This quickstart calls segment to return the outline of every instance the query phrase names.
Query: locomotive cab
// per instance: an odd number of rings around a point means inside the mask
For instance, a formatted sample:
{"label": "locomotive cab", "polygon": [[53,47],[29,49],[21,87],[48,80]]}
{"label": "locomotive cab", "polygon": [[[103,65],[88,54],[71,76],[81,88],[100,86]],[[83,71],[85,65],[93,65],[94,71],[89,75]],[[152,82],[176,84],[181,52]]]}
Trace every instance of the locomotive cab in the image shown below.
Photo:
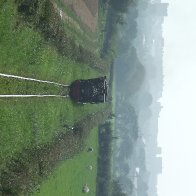
{"label": "locomotive cab", "polygon": [[102,103],[106,102],[108,89],[108,85],[107,83],[106,76],[97,78],[92,79],[82,80],[77,80],[72,83],[70,87],[70,96],[75,102],[82,103]]}

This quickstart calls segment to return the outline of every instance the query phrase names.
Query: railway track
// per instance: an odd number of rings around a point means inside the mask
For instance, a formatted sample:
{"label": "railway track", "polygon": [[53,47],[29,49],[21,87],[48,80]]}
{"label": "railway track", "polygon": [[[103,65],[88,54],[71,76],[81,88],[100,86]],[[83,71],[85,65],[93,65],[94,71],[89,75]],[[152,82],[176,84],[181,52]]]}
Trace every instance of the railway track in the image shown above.
{"label": "railway track", "polygon": [[13,79],[13,78],[19,80],[31,81],[33,82],[44,83],[58,86],[62,88],[62,93],[60,94],[28,94],[4,94],[0,95],[0,98],[30,98],[37,97],[41,98],[52,97],[63,98],[67,98],[69,97],[69,93],[70,89],[68,84],[64,84],[51,81],[35,79],[36,78],[30,78],[14,75],[7,74],[1,73],[0,72],[0,77],[8,78]]}

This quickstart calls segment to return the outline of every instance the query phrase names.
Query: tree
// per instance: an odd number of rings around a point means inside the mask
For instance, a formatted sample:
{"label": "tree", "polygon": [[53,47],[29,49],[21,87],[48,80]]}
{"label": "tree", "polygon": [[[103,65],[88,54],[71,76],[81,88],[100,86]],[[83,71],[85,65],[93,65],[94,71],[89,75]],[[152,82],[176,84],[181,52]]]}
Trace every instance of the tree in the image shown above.
{"label": "tree", "polygon": [[133,0],[110,0],[110,5],[111,3],[112,8],[118,12],[124,13],[128,11],[128,8],[132,1],[133,3]]}
{"label": "tree", "polygon": [[127,196],[127,194],[123,192],[123,191],[119,182],[120,181],[115,180],[114,179],[113,184],[112,196]]}

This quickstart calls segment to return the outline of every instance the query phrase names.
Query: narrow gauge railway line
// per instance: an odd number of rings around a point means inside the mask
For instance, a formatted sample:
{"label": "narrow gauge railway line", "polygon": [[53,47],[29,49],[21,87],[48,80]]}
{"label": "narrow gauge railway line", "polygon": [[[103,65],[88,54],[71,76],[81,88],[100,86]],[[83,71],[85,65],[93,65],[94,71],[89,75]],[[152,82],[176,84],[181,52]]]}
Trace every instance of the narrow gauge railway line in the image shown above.
{"label": "narrow gauge railway line", "polygon": [[43,83],[54,84],[60,86],[68,87],[69,85],[59,83],[45,80],[40,80],[32,78],[30,78],[19,76],[7,74],[0,73],[0,77],[14,78],[23,80],[32,81]]}
{"label": "narrow gauge railway line", "polygon": [[107,100],[108,90],[108,86],[106,78],[106,76],[90,79],[81,79],[73,81],[70,85],[58,83],[50,81],[43,80],[39,80],[32,78],[28,78],[14,75],[4,74],[0,73],[0,77],[14,78],[14,79],[30,81],[44,83],[56,85],[62,88],[62,92],[60,92],[56,94],[50,93],[48,95],[46,91],[44,94],[38,93],[36,91],[36,95],[35,93],[17,94],[13,93],[12,95],[10,94],[0,95],[0,97],[6,98],[11,97],[19,97],[23,98],[32,97],[69,97],[74,101],[78,103],[92,103],[90,104],[105,103]]}
{"label": "narrow gauge railway line", "polygon": [[7,74],[0,73],[0,77],[12,78],[20,80],[24,80],[29,81],[42,83],[51,84],[62,87],[65,87],[62,94],[61,95],[49,94],[40,94],[42,93],[38,94],[14,94],[0,95],[0,98],[28,98],[37,97],[41,98],[48,97],[67,98],[69,97],[69,91],[70,91],[69,87],[70,85],[58,83],[56,82],[44,80],[34,79],[35,78],[30,78],[19,76]]}
{"label": "narrow gauge railway line", "polygon": [[0,98],[21,98],[19,97],[23,98],[38,97],[42,98],[47,97],[54,97],[63,98],[67,98],[70,96],[68,95],[64,95],[66,96],[60,95],[44,95],[38,94],[40,95],[0,95]]}

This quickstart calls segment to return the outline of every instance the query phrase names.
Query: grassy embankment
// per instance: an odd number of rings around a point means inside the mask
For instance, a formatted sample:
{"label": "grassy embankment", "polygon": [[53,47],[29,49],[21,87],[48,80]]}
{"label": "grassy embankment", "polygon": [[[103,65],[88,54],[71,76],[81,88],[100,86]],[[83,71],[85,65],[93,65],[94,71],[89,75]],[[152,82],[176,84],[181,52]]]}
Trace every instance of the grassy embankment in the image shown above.
{"label": "grassy embankment", "polygon": [[[84,183],[87,183],[90,189],[89,196],[96,196],[96,190],[97,163],[98,153],[98,136],[97,129],[93,129],[93,130],[87,140],[87,146],[93,146],[95,152],[93,154],[89,154],[85,151],[76,157],[70,160],[65,161],[61,166],[56,169],[54,173],[50,177],[50,178],[43,183],[39,189],[40,190],[34,194],[36,195],[41,195],[45,196],[46,195],[50,196],[55,195],[66,195],[73,196],[78,195],[83,195],[81,190]],[[95,32],[99,34],[98,40],[99,46],[98,52],[103,44],[104,36],[105,32],[103,31],[105,27],[104,27],[106,19],[106,8],[100,3],[99,12],[99,24],[97,32]],[[93,172],[88,171],[86,167],[90,164],[94,165],[93,166]],[[70,17],[74,14],[66,10]],[[75,15],[73,18],[75,19]]]}
{"label": "grassy embankment", "polygon": [[[52,10],[41,9],[45,1],[37,1],[39,4],[39,9],[34,13],[27,17],[18,12],[19,8],[18,5],[10,1],[0,1],[0,73],[12,74],[44,80],[48,80],[67,84],[78,78],[83,79],[102,75],[97,71],[88,66],[89,64],[96,61],[92,54],[87,60],[82,58],[88,51],[84,50],[79,46],[75,46],[71,40],[68,45],[64,42],[60,43],[63,33],[59,27],[58,17],[53,19],[46,15]],[[74,104],[69,100],[58,98],[8,98],[10,99],[0,98],[0,121],[1,129],[0,136],[1,140],[0,155],[0,169],[1,175],[1,186],[3,181],[2,176],[6,176],[10,168],[17,164],[21,167],[23,163],[26,169],[35,170],[29,165],[24,164],[25,158],[21,156],[21,162],[18,156],[26,149],[38,149],[44,145],[49,145],[60,132],[67,133],[67,126],[71,126],[76,122],[93,112],[103,109],[104,105],[87,105],[83,106]],[[11,79],[0,78],[1,94],[45,94],[51,93],[58,94],[62,94],[62,89],[55,85],[39,84],[34,82],[22,81]],[[3,191],[13,193],[13,190],[4,189]],[[56,28],[60,32],[53,32]],[[15,176],[20,170],[14,172]],[[21,183],[22,179],[16,179]],[[14,190],[16,195],[18,194],[17,190]],[[19,187],[15,187],[21,189],[26,189]],[[20,3],[23,1],[15,1]],[[45,35],[49,33],[47,38]],[[40,18],[44,19],[42,22]],[[43,24],[46,26],[39,26]]]}
{"label": "grassy embankment", "polygon": [[[87,183],[90,189],[90,191],[88,195],[93,196],[97,195],[96,194],[96,182],[97,168],[98,146],[98,131],[97,129],[93,129],[89,135],[85,143],[85,147],[85,151],[84,151],[72,159],[67,160],[58,167],[52,174],[49,179],[44,182],[41,186],[39,191],[34,194],[36,196],[51,196],[56,195],[60,196],[62,195],[73,196],[78,195],[76,196],[81,196],[85,193],[82,193],[82,187],[83,187],[85,183]],[[93,147],[94,151],[89,153],[86,150],[89,146]],[[93,167],[92,171],[88,169],[89,164]]]}
{"label": "grassy embankment", "polygon": [[[94,77],[100,74],[84,64],[75,62],[66,56],[59,55],[57,51],[50,44],[45,41],[37,30],[21,22],[21,19],[17,11],[16,6],[13,2],[8,1],[0,3],[0,48],[0,73],[15,74],[20,76],[31,77],[38,79],[47,80],[68,84],[75,79]],[[13,98],[7,99],[2,98],[0,101],[1,108],[0,106],[1,113],[0,117],[1,127],[1,135],[0,166],[2,167],[6,161],[24,148],[28,148],[33,145],[38,145],[41,143],[49,142],[52,138],[64,124],[72,125],[76,119],[77,120],[93,111],[98,110],[99,107],[95,105],[91,106],[90,105],[80,106],[74,104],[69,100],[50,98],[41,99],[37,98],[30,98],[26,99],[22,98],[14,99]],[[60,93],[61,89],[53,85],[47,85],[11,79],[0,78],[1,90],[1,94],[21,94],[36,93],[40,94],[49,93]]]}
{"label": "grassy embankment", "polygon": [[[110,109],[109,109],[93,114],[91,114],[76,124],[75,125],[74,133],[70,131],[65,133],[63,130],[56,136],[53,142],[43,145],[38,146],[34,148],[23,151],[16,159],[12,159],[6,166],[8,168],[1,173],[1,184],[2,188],[1,190],[3,194],[20,195],[27,195],[27,193],[31,193],[40,187],[39,185],[43,179],[51,174],[54,169],[59,163],[59,161],[72,158],[77,154],[81,152],[85,148],[84,144],[86,140],[94,126],[102,122],[110,113]],[[56,194],[61,195],[58,188]],[[67,180],[67,184],[73,183]],[[88,158],[86,156],[86,161]]]}

